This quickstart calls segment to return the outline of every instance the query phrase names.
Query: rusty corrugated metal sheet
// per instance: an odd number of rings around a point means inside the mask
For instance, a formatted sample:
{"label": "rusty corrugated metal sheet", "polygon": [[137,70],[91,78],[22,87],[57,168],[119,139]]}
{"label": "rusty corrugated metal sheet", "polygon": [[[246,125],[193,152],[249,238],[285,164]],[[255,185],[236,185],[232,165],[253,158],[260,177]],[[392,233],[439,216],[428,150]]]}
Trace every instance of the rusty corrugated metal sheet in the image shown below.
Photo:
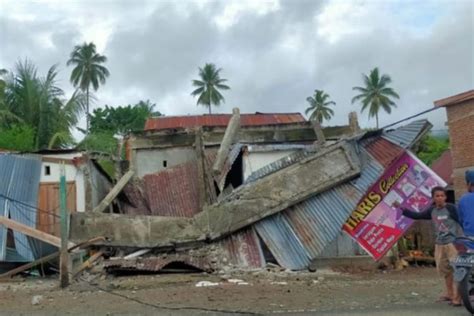
{"label": "rusty corrugated metal sheet", "polygon": [[[161,130],[166,129],[189,128],[200,126],[221,127],[226,127],[232,115],[230,114],[212,114],[210,115],[171,116],[165,116],[163,117],[149,118],[146,122],[144,130]],[[255,126],[266,125],[287,124],[305,122],[307,122],[301,113],[258,113],[254,114],[241,114],[240,116],[241,126]]]}
{"label": "rusty corrugated metal sheet", "polygon": [[403,148],[409,148],[419,137],[423,135],[430,130],[432,126],[428,120],[422,119],[424,120],[417,120],[393,130],[383,131],[382,137]]}
{"label": "rusty corrugated metal sheet", "polygon": [[170,255],[165,255],[157,257],[150,257],[131,259],[111,259],[104,262],[105,269],[109,272],[135,271],[152,272],[157,272],[172,264],[176,263],[200,270],[209,272],[213,271],[207,258],[194,256],[172,254]]}
{"label": "rusty corrugated metal sheet", "polygon": [[[283,267],[295,270],[305,269],[311,260],[320,256],[326,248],[338,235],[347,217],[364,193],[378,178],[383,173],[384,167],[368,154],[362,146],[360,153],[362,163],[361,174],[358,178],[348,183],[342,184],[293,206],[281,213],[255,224],[256,230],[277,260]],[[272,164],[273,168],[278,169],[280,164]]]}
{"label": "rusty corrugated metal sheet", "polygon": [[191,217],[200,212],[198,181],[198,170],[196,161],[186,163],[171,167],[157,173],[145,175],[143,178],[145,192],[152,216],[153,215],[183,217]]}
{"label": "rusty corrugated metal sheet", "polygon": [[257,234],[253,228],[249,228],[234,234],[222,240],[219,244],[225,251],[230,262],[234,266],[242,268],[260,268],[265,266],[265,261],[264,257]]}
{"label": "rusty corrugated metal sheet", "polygon": [[369,143],[366,147],[367,151],[381,164],[385,167],[387,167],[403,153],[404,149],[381,137],[377,137],[376,139]]}
{"label": "rusty corrugated metal sheet", "polygon": [[448,149],[435,161],[432,163],[431,168],[434,172],[440,176],[445,182],[451,185],[453,184],[453,178],[452,176],[453,172],[453,168],[451,151]]}

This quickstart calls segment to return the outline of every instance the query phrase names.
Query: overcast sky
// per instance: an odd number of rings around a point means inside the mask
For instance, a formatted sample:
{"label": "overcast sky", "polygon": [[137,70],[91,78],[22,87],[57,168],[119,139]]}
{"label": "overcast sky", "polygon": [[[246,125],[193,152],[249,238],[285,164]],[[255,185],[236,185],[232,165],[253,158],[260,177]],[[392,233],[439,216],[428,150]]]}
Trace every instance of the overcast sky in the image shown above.
{"label": "overcast sky", "polygon": [[[241,112],[303,112],[307,106],[305,99],[316,89],[324,89],[337,104],[331,124],[346,124],[348,113],[361,107],[351,103],[352,87],[362,84],[361,74],[377,66],[393,78],[393,88],[402,96],[392,115],[381,114],[381,126],[432,107],[432,101],[474,88],[474,2],[469,0],[429,1],[400,0],[396,1],[338,1],[281,0],[269,1],[184,1],[90,0],[36,1],[0,0],[0,68],[12,69],[19,59],[30,58],[43,73],[52,65],[58,63],[60,67],[60,86],[69,93],[73,90],[68,80],[71,69],[65,66],[73,45],[93,41],[100,52],[108,57],[107,66],[111,74],[105,86],[99,89],[94,107],[124,105],[148,99],[157,105],[157,110],[167,115],[206,114],[206,108],[196,106],[196,101],[191,95],[191,80],[197,77],[197,68],[210,61],[223,69],[221,76],[228,79],[231,90],[225,92],[226,102],[216,112],[230,112],[233,107],[240,107]],[[443,109],[428,115],[436,129],[444,129],[445,114]],[[361,126],[374,126],[376,121],[367,119],[367,112],[359,115]]]}

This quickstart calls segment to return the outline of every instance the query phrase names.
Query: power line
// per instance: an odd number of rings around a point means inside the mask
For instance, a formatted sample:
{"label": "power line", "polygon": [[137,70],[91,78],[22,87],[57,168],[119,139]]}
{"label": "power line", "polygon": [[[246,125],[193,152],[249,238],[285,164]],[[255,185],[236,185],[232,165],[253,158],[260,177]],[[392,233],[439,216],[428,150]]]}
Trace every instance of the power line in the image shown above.
{"label": "power line", "polygon": [[408,117],[400,120],[396,122],[392,123],[381,128],[381,129],[385,129],[393,126],[406,121],[422,115],[439,109],[439,107],[433,107],[429,109],[418,113],[414,115]]}
{"label": "power line", "polygon": [[192,310],[210,312],[216,312],[228,314],[254,315],[258,315],[258,313],[242,311],[232,310],[226,310],[207,308],[191,307],[187,306],[177,307],[164,306],[151,303],[145,302],[139,299],[115,292],[99,286],[91,283],[83,278],[78,278],[90,286],[91,286],[99,290],[112,295],[120,297],[133,302],[160,310]]}

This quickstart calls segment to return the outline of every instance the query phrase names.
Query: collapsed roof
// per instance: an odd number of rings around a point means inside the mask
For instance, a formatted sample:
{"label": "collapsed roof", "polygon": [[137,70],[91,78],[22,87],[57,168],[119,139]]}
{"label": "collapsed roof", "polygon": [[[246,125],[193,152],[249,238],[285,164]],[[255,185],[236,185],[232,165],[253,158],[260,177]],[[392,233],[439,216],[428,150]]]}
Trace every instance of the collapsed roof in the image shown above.
{"label": "collapsed roof", "polygon": [[[228,250],[237,261],[246,261],[256,265],[263,264],[260,238],[281,266],[296,270],[305,268],[316,257],[337,237],[346,219],[365,192],[377,179],[391,162],[416,143],[432,126],[427,120],[418,120],[394,130],[367,132],[351,138],[344,139],[323,148],[310,145],[302,146],[293,153],[253,172],[244,183],[217,201],[217,195],[222,189],[216,191],[215,195],[209,194],[203,204],[199,187],[205,186],[209,190],[213,182],[219,183],[212,175],[204,179],[199,179],[199,159],[172,167],[166,170],[144,176],[142,180],[135,180],[133,187],[124,190],[127,199],[136,206],[129,215],[107,214],[73,214],[71,226],[71,237],[73,241],[85,240],[99,235],[108,237],[107,245],[114,246],[156,248],[164,251],[172,249],[195,248],[212,242]],[[227,161],[227,170],[234,163],[236,151],[249,150],[249,145],[238,143],[230,149]],[[207,170],[212,163],[212,155],[208,152],[202,166]],[[245,251],[231,251],[244,244]],[[134,203],[134,199],[142,201]]]}

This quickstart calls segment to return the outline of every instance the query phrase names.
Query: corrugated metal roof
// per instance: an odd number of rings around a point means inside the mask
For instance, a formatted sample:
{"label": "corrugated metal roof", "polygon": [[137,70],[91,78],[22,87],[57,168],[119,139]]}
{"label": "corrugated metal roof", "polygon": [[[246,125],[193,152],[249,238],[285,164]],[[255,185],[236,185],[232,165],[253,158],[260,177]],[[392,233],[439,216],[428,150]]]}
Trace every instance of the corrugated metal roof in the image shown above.
{"label": "corrugated metal roof", "polygon": [[[383,166],[370,156],[365,148],[360,147],[360,156],[362,164],[361,175],[349,183],[342,184],[295,205],[281,213],[260,222],[255,225],[259,234],[279,263],[286,268],[297,270],[306,268],[311,260],[321,255],[328,245],[340,234],[341,228],[348,216],[365,192],[379,177],[383,172]],[[254,177],[279,170],[283,162],[279,161],[264,167],[264,172],[256,173]],[[295,162],[302,157],[301,152],[291,155]]]}
{"label": "corrugated metal roof", "polygon": [[310,257],[289,223],[286,217],[280,213],[267,218],[255,224],[255,227],[258,233],[280,265],[286,268],[294,270],[301,270],[307,267],[310,262]]}
{"label": "corrugated metal roof", "polygon": [[252,227],[231,235],[218,243],[224,249],[231,264],[234,266],[242,268],[260,268],[266,265],[264,257],[257,234]]}
{"label": "corrugated metal roof", "polygon": [[[226,127],[232,115],[230,114],[213,114],[209,115],[200,115],[178,116],[168,116],[149,118],[146,122],[144,130],[161,130],[166,129],[189,128],[200,126],[219,127],[217,126]],[[306,120],[301,113],[258,113],[254,114],[240,114],[240,120],[241,126],[254,126],[267,125],[286,124],[306,122]]]}
{"label": "corrugated metal roof", "polygon": [[279,170],[289,166],[301,160],[315,152],[308,151],[302,150],[293,153],[287,156],[269,164],[253,172],[245,181],[245,183],[249,183],[268,175],[273,173]]}
{"label": "corrugated metal roof", "polygon": [[369,143],[365,146],[367,150],[379,163],[385,167],[387,167],[403,153],[404,149],[385,139],[380,137],[379,137]]}
{"label": "corrugated metal roof", "polygon": [[[27,156],[0,155],[0,211],[2,216],[8,217],[25,225],[36,228],[37,206],[39,184],[41,168],[41,161],[39,157]],[[41,243],[34,243],[25,235],[14,230],[15,247],[19,255],[29,261],[34,260],[36,254],[41,252],[34,248]],[[6,260],[6,245],[7,229],[0,225],[0,260]]]}
{"label": "corrugated metal roof", "polygon": [[143,178],[145,192],[152,216],[153,215],[183,217],[191,217],[200,212],[198,180],[198,170],[196,161],[186,163],[171,167],[157,173],[145,175]]}
{"label": "corrugated metal roof", "polygon": [[428,120],[422,119],[424,120],[417,120],[393,130],[383,131],[382,137],[391,142],[403,148],[409,148],[413,143],[423,132],[427,132],[432,126]]}

